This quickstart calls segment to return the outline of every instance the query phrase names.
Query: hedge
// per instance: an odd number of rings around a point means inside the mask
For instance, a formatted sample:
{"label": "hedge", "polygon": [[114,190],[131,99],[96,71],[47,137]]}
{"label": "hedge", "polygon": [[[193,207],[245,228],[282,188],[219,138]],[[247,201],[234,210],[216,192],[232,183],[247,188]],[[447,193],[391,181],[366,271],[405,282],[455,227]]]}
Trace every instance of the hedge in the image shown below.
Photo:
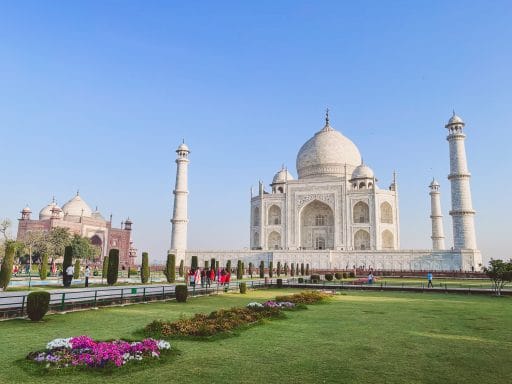
{"label": "hedge", "polygon": [[185,285],[176,285],[175,289],[176,297],[176,301],[179,302],[185,302],[187,301],[188,293],[187,286]]}
{"label": "hedge", "polygon": [[247,285],[246,282],[241,282],[240,284],[239,282],[239,287],[241,295],[242,294],[246,294],[247,289]]}
{"label": "hedge", "polygon": [[47,312],[49,308],[50,298],[50,293],[45,291],[30,292],[27,297],[27,314],[31,321],[38,321],[42,319]]}

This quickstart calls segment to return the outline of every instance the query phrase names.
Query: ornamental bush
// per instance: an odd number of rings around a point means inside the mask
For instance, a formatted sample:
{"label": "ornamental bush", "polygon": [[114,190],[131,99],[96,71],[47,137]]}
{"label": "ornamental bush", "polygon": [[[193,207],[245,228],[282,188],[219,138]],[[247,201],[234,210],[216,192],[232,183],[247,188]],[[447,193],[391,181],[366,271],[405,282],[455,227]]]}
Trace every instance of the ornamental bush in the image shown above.
{"label": "ornamental bush", "polygon": [[299,263],[296,263],[296,271],[295,272],[296,276],[299,276]]}
{"label": "ornamental bush", "polygon": [[179,276],[182,277],[184,276],[184,261],[183,258],[180,262],[179,269]]}
{"label": "ornamental bush", "polygon": [[342,275],[343,279],[347,279],[348,278],[348,274],[345,272],[343,272]]}
{"label": "ornamental bush", "polygon": [[277,281],[277,286],[278,288],[282,288],[283,286],[283,279],[278,278]]}
{"label": "ornamental bush", "polygon": [[67,268],[72,265],[72,260],[73,250],[72,246],[66,246],[65,249],[64,253],[63,266],[63,283],[64,287],[69,287],[71,284],[71,277],[68,277],[66,273]]}
{"label": "ornamental bush", "polygon": [[175,255],[173,254],[169,254],[168,253],[167,258],[166,266],[164,270],[164,274],[168,283],[173,283],[175,282],[176,270],[176,262]]}
{"label": "ornamental bush", "polygon": [[80,260],[78,259],[76,260],[75,261],[74,271],[73,278],[75,279],[79,279],[80,275]]}
{"label": "ornamental bush", "polygon": [[355,276],[355,273],[352,271],[349,272],[349,277],[352,278],[356,277]]}
{"label": "ornamental bush", "polygon": [[237,265],[237,279],[240,280],[243,278],[242,261],[240,260],[238,260]]}
{"label": "ornamental bush", "polygon": [[[260,263],[259,272],[259,276],[260,278],[264,278],[264,261],[261,261]],[[11,269],[12,271],[12,268]]]}
{"label": "ornamental bush", "polygon": [[325,274],[325,280],[330,281],[332,281],[334,277],[332,274]]}
{"label": "ornamental bush", "polygon": [[284,266],[284,275],[287,276],[288,276],[289,271],[289,267],[287,263],[285,263]]}
{"label": "ornamental bush", "polygon": [[198,256],[192,256],[191,259],[191,268],[195,270],[198,268]]}
{"label": "ornamental bush", "polygon": [[0,273],[0,287],[4,290],[6,290],[12,277],[12,273],[14,261],[14,256],[16,251],[16,247],[14,242],[10,241],[6,242],[5,249],[5,255],[2,262]]}
{"label": "ornamental bush", "polygon": [[228,260],[226,264],[226,268],[227,272],[230,272],[231,274],[231,260]]}
{"label": "ornamental bush", "polygon": [[147,252],[143,252],[142,255],[141,277],[141,281],[144,285],[145,284],[149,281],[150,275],[149,261],[149,257]]}
{"label": "ornamental bush", "polygon": [[47,312],[49,308],[50,297],[50,293],[45,291],[40,291],[36,292],[32,292],[28,294],[27,299],[27,314],[31,321],[38,321],[42,319]]}
{"label": "ornamental bush", "polygon": [[334,275],[334,276],[337,280],[341,280],[343,277],[342,273],[336,272]]}
{"label": "ornamental bush", "polygon": [[312,274],[311,277],[311,282],[314,283],[318,283],[320,280],[320,275],[316,274]]}
{"label": "ornamental bush", "polygon": [[103,260],[102,273],[102,279],[105,278],[106,278],[108,270],[108,256],[105,256]]}
{"label": "ornamental bush", "polygon": [[310,270],[309,263],[307,263],[306,266],[305,275],[308,276],[310,275]]}
{"label": "ornamental bush", "polygon": [[249,263],[248,272],[252,280],[253,274],[253,263],[251,262]]}
{"label": "ornamental bush", "polygon": [[290,274],[293,278],[295,275],[295,270],[294,263],[291,263],[291,267],[290,272],[291,272]]}
{"label": "ornamental bush", "polygon": [[277,269],[276,273],[277,271],[277,274],[278,278],[281,274],[281,262],[278,262],[277,265]]}
{"label": "ornamental bush", "polygon": [[269,277],[272,278],[273,276],[273,264],[272,260],[269,264]]}
{"label": "ornamental bush", "polygon": [[240,284],[239,282],[239,287],[241,295],[242,294],[246,294],[247,289],[247,285],[246,282],[241,282]]}
{"label": "ornamental bush", "polygon": [[304,283],[304,278],[300,277],[302,278],[298,278],[298,283]]}
{"label": "ornamental bush", "polygon": [[176,297],[176,301],[179,302],[183,302],[183,303],[187,301],[188,293],[187,286],[185,285],[176,285],[175,289]]}
{"label": "ornamental bush", "polygon": [[47,253],[46,251],[42,253],[40,268],[39,272],[40,280],[44,280],[49,276],[47,276],[49,271],[48,270],[48,251]]}
{"label": "ornamental bush", "polygon": [[119,261],[119,250],[117,249],[111,249],[109,252],[108,262],[107,281],[108,285],[114,285],[117,281],[118,277]]}
{"label": "ornamental bush", "polygon": [[304,276],[305,271],[304,264],[305,263],[301,263],[300,268],[300,272],[301,276]]}

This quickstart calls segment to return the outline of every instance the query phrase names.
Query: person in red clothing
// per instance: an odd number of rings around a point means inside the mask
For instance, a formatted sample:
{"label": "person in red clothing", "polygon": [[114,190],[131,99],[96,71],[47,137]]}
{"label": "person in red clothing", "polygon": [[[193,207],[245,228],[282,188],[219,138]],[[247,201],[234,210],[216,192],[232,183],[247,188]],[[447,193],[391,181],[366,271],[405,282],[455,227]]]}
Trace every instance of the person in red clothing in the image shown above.
{"label": "person in red clothing", "polygon": [[210,285],[211,283],[211,282],[215,281],[215,272],[214,268],[211,268],[209,274],[210,272]]}
{"label": "person in red clothing", "polygon": [[227,285],[229,285],[231,276],[231,272],[229,271],[227,271],[226,276],[226,281]]}

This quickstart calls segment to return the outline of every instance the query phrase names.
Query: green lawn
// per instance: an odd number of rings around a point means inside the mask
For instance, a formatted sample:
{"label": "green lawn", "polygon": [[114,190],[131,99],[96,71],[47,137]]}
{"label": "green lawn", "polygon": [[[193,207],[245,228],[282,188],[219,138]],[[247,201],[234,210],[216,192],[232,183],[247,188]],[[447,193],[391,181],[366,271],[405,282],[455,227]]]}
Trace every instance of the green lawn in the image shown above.
{"label": "green lawn", "polygon": [[512,383],[512,299],[483,296],[349,291],[326,304],[310,306],[308,310],[287,313],[288,319],[273,321],[244,330],[239,336],[212,342],[173,340],[172,345],[181,351],[181,355],[161,365],[155,365],[146,370],[105,378],[84,373],[49,377],[31,376],[15,363],[31,350],[41,349],[53,338],[84,334],[100,339],[133,337],[133,333],[155,318],[174,319],[197,312],[208,312],[217,308],[243,305],[251,301],[270,298],[286,290],[251,291],[248,295],[228,294],[220,296],[195,298],[184,304],[173,302],[135,305],[47,316],[45,322],[33,323],[23,320],[0,322],[0,383],[106,383],[282,383]]}

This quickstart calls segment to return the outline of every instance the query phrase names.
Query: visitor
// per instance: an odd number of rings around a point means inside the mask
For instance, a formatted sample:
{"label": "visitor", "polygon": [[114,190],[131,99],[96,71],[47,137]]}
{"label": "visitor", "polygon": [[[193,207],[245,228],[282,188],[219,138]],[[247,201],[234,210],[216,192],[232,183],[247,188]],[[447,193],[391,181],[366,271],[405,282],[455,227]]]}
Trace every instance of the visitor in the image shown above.
{"label": "visitor", "polygon": [[230,282],[231,274],[232,273],[228,270],[226,274],[226,283],[229,287]]}
{"label": "visitor", "polygon": [[225,284],[226,280],[226,270],[224,267],[221,272],[220,280],[220,284],[223,285]]}
{"label": "visitor", "polygon": [[374,276],[372,272],[371,271],[368,275],[368,284],[371,285],[373,284]]}
{"label": "visitor", "polygon": [[65,273],[63,278],[67,279],[65,280],[64,286],[68,287],[71,285],[73,277],[74,271],[74,267],[71,265],[70,265],[66,268]]}
{"label": "visitor", "polygon": [[200,273],[201,279],[201,287],[204,287],[206,283],[206,272],[204,268],[203,271],[202,269]]}
{"label": "visitor", "polygon": [[432,272],[429,271],[427,275],[428,284],[428,288],[433,288],[433,282],[432,284],[433,276]]}
{"label": "visitor", "polygon": [[85,287],[88,287],[89,285],[89,279],[91,271],[89,265],[86,265],[84,274],[85,278]]}
{"label": "visitor", "polygon": [[201,272],[199,268],[195,271],[194,277],[195,279],[195,284],[197,285],[201,284]]}
{"label": "visitor", "polygon": [[195,286],[195,273],[194,269],[191,269],[188,274],[189,278],[190,286]]}
{"label": "visitor", "polygon": [[211,285],[211,282],[214,281],[215,281],[215,269],[212,267],[209,273],[210,273],[209,285]]}

